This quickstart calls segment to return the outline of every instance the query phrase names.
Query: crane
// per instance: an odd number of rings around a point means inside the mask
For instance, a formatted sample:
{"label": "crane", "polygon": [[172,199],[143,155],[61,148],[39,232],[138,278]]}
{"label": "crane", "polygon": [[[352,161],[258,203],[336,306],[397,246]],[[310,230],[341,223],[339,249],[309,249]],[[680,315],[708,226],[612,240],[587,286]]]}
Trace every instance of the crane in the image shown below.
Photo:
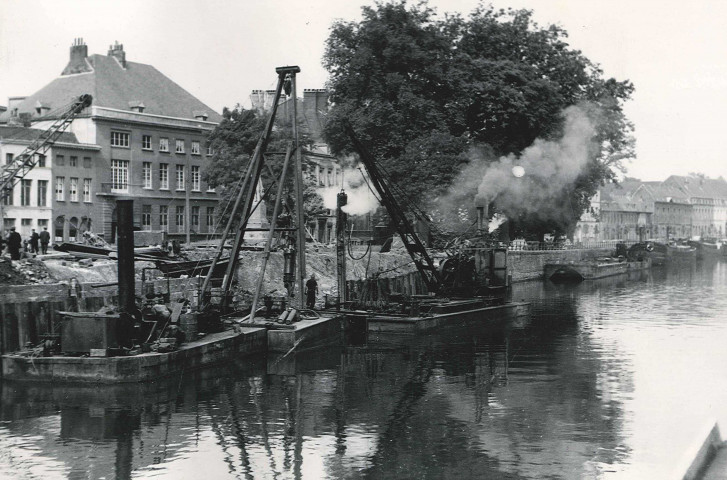
{"label": "crane", "polygon": [[357,137],[350,123],[346,121],[343,126],[368,173],[371,181],[379,196],[382,205],[390,215],[393,225],[409,255],[412,259],[429,292],[439,296],[451,295],[468,297],[485,295],[500,303],[507,294],[509,287],[507,276],[506,257],[507,253],[505,248],[487,248],[473,253],[461,252],[444,259],[436,266],[408,220],[403,209],[392,193],[389,181],[381,172],[373,156]]}
{"label": "crane", "polygon": [[57,140],[73,121],[77,115],[92,103],[92,96],[88,94],[83,94],[53,114],[59,116],[50,127],[42,132],[25,150],[13,159],[13,161],[4,166],[0,172],[0,202],[13,193],[13,187],[23,179],[38,163],[39,155],[43,155]]}
{"label": "crane", "polygon": [[344,127],[368,173],[371,181],[378,193],[382,204],[392,218],[394,226],[420,274],[428,290],[436,294],[443,294],[443,281],[441,273],[435,266],[425,247],[419,239],[401,207],[391,192],[386,180],[379,170],[373,157],[360,141],[349,123],[345,122]]}

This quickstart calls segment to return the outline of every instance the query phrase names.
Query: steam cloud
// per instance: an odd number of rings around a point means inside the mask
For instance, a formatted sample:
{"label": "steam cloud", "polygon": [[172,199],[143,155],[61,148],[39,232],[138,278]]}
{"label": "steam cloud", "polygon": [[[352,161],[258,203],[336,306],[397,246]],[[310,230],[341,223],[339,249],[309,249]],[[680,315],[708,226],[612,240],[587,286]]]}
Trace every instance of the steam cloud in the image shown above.
{"label": "steam cloud", "polygon": [[[556,141],[538,139],[518,156],[511,154],[492,163],[481,151],[472,151],[470,162],[461,172],[446,195],[439,198],[437,206],[441,213],[457,212],[474,204],[485,205],[494,200],[498,210],[510,215],[526,212],[535,213],[546,206],[556,208],[551,200],[572,184],[592,156],[595,145],[593,141],[595,127],[587,112],[588,106],[570,106],[564,112],[564,129],[562,138]],[[514,166],[522,166],[525,175],[518,179],[513,172]]]}
{"label": "steam cloud", "polygon": [[[351,215],[361,215],[375,211],[379,204],[378,200],[372,194],[362,176],[363,167],[357,165],[353,168],[345,168],[343,171],[343,188],[347,196],[347,205],[342,208],[344,212]],[[338,186],[331,186],[317,189],[317,193],[322,197],[325,208],[332,209],[337,209],[337,195],[342,188]]]}

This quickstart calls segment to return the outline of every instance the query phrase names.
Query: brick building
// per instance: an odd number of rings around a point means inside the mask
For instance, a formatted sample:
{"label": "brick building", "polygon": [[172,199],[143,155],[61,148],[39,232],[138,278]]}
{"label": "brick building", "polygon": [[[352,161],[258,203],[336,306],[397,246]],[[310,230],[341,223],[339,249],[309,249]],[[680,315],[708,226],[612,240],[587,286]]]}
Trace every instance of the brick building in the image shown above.
{"label": "brick building", "polygon": [[[88,47],[78,38],[70,48],[70,60],[60,76],[32,95],[11,99],[7,111],[0,114],[0,124],[31,123],[34,128],[48,128],[54,119],[51,113],[82,94],[92,94],[93,104],[73,120],[70,130],[80,144],[94,145],[97,153],[90,157],[95,175],[90,187],[93,207],[86,216],[93,230],[113,242],[115,235],[115,199],[134,198],[134,224],[137,229],[167,231],[170,237],[198,239],[215,231],[217,195],[202,182],[202,173],[212,153],[206,144],[206,137],[221,120],[221,116],[152,66],[127,60],[123,46],[117,43],[109,48],[107,55],[88,55]],[[53,213],[57,229],[62,219],[76,218],[80,225],[84,219],[68,209],[76,195],[86,196],[88,192],[81,178],[87,155],[60,152],[54,149],[52,161]],[[73,229],[64,227],[64,239],[72,238]],[[78,159],[71,165],[71,157]]]}

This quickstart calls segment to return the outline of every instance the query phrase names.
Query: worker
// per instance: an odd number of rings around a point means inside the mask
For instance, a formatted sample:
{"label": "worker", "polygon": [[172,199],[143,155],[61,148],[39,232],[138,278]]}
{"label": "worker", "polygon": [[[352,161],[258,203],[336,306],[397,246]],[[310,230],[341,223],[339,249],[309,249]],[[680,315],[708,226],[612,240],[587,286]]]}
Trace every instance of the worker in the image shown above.
{"label": "worker", "polygon": [[34,230],[36,229],[32,229],[32,231],[29,242],[30,246],[30,251],[34,254],[38,254],[39,252],[39,234]]}
{"label": "worker", "polygon": [[315,275],[311,273],[310,279],[306,283],[305,288],[306,286],[306,304],[309,309],[313,309],[315,305],[316,294],[318,293],[318,287]]}
{"label": "worker", "polygon": [[48,231],[47,232],[47,227],[44,227],[44,231],[40,232],[39,237],[41,249],[41,251],[43,255],[47,254],[47,251],[50,240],[50,235]]}
{"label": "worker", "polygon": [[11,227],[7,242],[8,242],[8,250],[10,254],[12,260],[20,260],[20,249],[22,244],[22,240],[20,234],[15,231],[15,227]]}

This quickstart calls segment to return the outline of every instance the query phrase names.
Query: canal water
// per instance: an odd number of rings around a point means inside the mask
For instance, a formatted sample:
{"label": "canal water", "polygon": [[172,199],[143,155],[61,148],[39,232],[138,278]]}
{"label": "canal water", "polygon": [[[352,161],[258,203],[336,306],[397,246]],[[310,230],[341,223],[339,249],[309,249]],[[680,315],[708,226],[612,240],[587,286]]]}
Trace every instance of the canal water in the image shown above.
{"label": "canal water", "polygon": [[145,385],[97,388],[31,386],[7,382],[2,384],[0,410],[0,478],[43,479],[149,478],[160,479],[317,479],[328,478],[581,479],[585,478],[664,479],[676,474],[684,464],[686,452],[701,440],[705,427],[718,419],[727,430],[727,263],[716,261],[655,269],[650,272],[574,285],[533,282],[515,285],[513,299],[532,302],[532,315],[518,320],[416,337],[373,337],[357,344],[226,366]]}

